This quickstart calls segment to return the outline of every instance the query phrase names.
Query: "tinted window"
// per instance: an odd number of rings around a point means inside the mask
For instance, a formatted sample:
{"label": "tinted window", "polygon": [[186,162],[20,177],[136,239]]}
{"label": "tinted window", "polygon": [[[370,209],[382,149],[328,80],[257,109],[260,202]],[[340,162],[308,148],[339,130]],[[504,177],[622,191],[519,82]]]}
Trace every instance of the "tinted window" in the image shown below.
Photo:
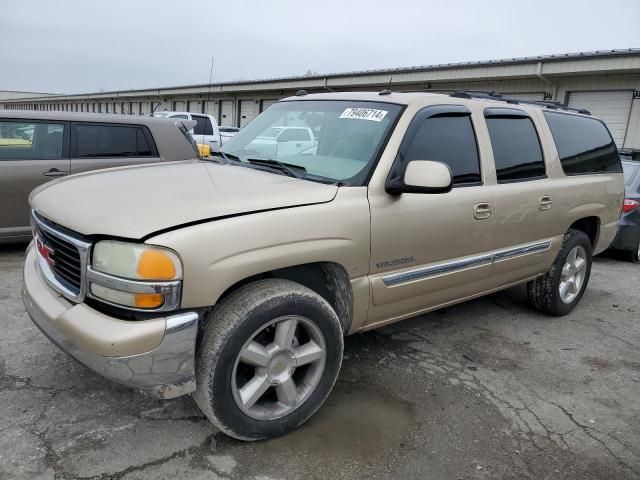
{"label": "tinted window", "polygon": [[196,116],[192,115],[192,119],[196,121],[197,123],[193,130],[194,134],[197,135],[205,135],[206,129],[206,122],[207,118],[206,117]]}
{"label": "tinted window", "polygon": [[498,182],[505,182],[539,178],[545,176],[545,168],[540,143],[534,125],[529,117],[505,116],[503,117],[487,117],[486,121],[490,136]]}
{"label": "tinted window", "polygon": [[299,141],[306,141],[310,140],[310,137],[308,131],[303,129],[286,129],[278,138],[278,142]]}
{"label": "tinted window", "polygon": [[76,154],[78,158],[89,157],[109,157],[148,156],[153,153],[140,127],[132,126],[98,125],[88,125],[78,124],[76,127],[76,140],[77,150]]}
{"label": "tinted window", "polygon": [[21,159],[59,159],[63,157],[64,124],[32,122],[21,122],[0,120],[0,160]]}
{"label": "tinted window", "polygon": [[142,129],[137,127],[136,131],[137,139],[136,138],[137,154],[140,156],[149,156],[153,155],[152,150],[146,138]]}
{"label": "tinted window", "polygon": [[559,154],[562,167],[565,173],[569,175],[608,172],[618,172],[622,171],[616,146],[604,124],[596,119],[574,115],[551,112],[545,112],[544,114],[553,136]]}
{"label": "tinted window", "polygon": [[640,164],[633,163],[629,162],[623,162],[622,165],[624,176],[625,186],[631,186],[637,174],[640,169]]}
{"label": "tinted window", "polygon": [[204,118],[205,122],[205,135],[213,135],[213,129],[211,120],[207,117]]}
{"label": "tinted window", "polygon": [[454,185],[481,183],[481,175],[476,140],[469,115],[462,116],[435,116],[426,119],[417,131],[406,152],[404,160],[407,162],[413,160],[424,160],[439,161],[447,164],[452,172]]}

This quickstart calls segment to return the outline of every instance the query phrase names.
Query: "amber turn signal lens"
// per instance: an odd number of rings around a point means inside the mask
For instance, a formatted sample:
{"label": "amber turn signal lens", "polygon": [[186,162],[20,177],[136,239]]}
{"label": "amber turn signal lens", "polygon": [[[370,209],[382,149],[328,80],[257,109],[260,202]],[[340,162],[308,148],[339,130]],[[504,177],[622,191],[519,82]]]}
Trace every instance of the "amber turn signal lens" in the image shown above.
{"label": "amber turn signal lens", "polygon": [[140,278],[158,280],[170,280],[176,278],[176,268],[171,258],[163,252],[158,250],[146,250],[140,255],[137,268],[137,272]]}
{"label": "amber turn signal lens", "polygon": [[148,309],[161,307],[164,302],[164,298],[162,294],[154,294],[136,293],[134,297],[135,302],[135,306],[139,308],[148,308]]}

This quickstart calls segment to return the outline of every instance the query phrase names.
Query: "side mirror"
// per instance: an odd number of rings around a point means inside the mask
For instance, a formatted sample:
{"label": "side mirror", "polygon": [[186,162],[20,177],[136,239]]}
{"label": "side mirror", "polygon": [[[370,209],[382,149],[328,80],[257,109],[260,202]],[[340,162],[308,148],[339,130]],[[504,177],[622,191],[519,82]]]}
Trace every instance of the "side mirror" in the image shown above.
{"label": "side mirror", "polygon": [[415,160],[408,163],[402,178],[397,177],[388,182],[386,188],[387,192],[391,194],[412,193],[427,193],[432,194],[449,192],[452,188],[453,179],[449,166],[441,162],[424,160]]}

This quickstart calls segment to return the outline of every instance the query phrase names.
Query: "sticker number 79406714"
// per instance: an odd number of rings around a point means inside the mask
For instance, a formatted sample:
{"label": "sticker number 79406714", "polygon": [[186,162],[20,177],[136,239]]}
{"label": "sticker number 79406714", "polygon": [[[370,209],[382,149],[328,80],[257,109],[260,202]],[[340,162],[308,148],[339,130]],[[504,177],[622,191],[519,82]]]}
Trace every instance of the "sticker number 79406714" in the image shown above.
{"label": "sticker number 79406714", "polygon": [[388,112],[384,110],[364,108],[346,108],[342,113],[339,118],[344,119],[353,119],[374,121],[379,122],[384,119]]}

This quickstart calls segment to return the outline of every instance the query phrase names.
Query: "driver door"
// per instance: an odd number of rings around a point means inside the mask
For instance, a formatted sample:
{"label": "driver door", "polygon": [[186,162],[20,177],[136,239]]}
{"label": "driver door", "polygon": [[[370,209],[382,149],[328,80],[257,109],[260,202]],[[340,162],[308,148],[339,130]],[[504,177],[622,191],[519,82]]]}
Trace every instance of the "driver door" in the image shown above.
{"label": "driver door", "polygon": [[370,272],[371,302],[366,327],[395,321],[486,290],[489,286],[488,278],[491,266],[491,252],[494,223],[494,202],[492,188],[486,186],[487,179],[483,171],[471,111],[463,106],[445,105],[426,107],[417,113],[407,131],[392,169],[392,175],[402,170],[410,160],[429,160],[443,162],[449,166],[453,177],[453,189],[447,193],[432,194],[420,193],[404,193],[396,195],[370,188],[369,197],[371,212],[371,249]]}

